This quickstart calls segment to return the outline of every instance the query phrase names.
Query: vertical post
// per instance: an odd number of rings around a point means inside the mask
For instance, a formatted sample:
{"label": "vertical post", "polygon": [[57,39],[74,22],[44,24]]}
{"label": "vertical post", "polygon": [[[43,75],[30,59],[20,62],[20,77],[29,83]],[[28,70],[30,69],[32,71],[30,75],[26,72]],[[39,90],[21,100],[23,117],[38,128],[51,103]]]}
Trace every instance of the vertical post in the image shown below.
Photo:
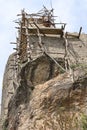
{"label": "vertical post", "polygon": [[67,38],[65,33],[64,37],[65,45],[65,54],[64,58],[65,62],[65,67],[66,71],[70,70],[71,69],[70,66],[70,62],[68,50],[68,43]]}
{"label": "vertical post", "polygon": [[16,68],[17,70],[16,66],[17,68],[16,59],[17,61],[16,56],[15,54],[14,59],[14,75],[13,79],[16,79],[17,75],[17,71]]}
{"label": "vertical post", "polygon": [[80,38],[81,32],[82,31],[82,27],[80,27],[80,29],[79,33],[78,38]]}
{"label": "vertical post", "polygon": [[66,72],[68,69],[68,63],[67,59],[68,57],[68,53],[67,49],[68,43],[65,35],[64,35],[65,47],[65,54],[64,58],[65,62],[65,66]]}
{"label": "vertical post", "polygon": [[44,47],[43,49],[42,42],[41,35],[38,27],[37,30],[39,40],[38,44],[39,42],[39,46],[42,52],[44,52]]}
{"label": "vertical post", "polygon": [[73,72],[70,66],[70,62],[68,50],[68,43],[67,38],[67,34],[64,35],[65,47],[65,54],[64,58],[65,62],[65,68],[67,72],[69,70],[70,77],[73,82],[74,80]]}
{"label": "vertical post", "polygon": [[20,62],[21,64],[27,61],[27,51],[26,53],[27,49],[27,39],[25,33],[26,35],[26,14],[24,10],[22,10],[22,16],[21,23],[20,36],[20,57],[19,55],[20,59]]}
{"label": "vertical post", "polygon": [[20,42],[19,38],[16,38],[17,44],[17,64],[21,63],[20,62],[19,58],[20,48]]}
{"label": "vertical post", "polygon": [[[20,41],[18,37],[16,38],[17,44],[17,49],[16,53],[17,51],[16,60],[17,68],[16,73],[20,72],[19,71],[19,65],[20,61],[19,56],[20,51],[19,53],[20,49]],[[18,29],[18,33],[19,35],[19,31]]]}
{"label": "vertical post", "polygon": [[27,51],[26,49],[27,53],[28,62],[32,59],[31,56],[31,48],[30,43],[28,30],[28,24],[29,26],[28,21],[28,19],[26,17],[26,33],[27,45]]}

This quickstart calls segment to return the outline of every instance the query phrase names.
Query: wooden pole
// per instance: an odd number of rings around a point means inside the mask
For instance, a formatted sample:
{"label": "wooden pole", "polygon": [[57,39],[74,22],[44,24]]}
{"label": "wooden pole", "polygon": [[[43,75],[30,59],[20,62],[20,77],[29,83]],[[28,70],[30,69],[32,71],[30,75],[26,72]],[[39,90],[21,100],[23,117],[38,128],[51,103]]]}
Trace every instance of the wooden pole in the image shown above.
{"label": "wooden pole", "polygon": [[81,33],[82,29],[82,27],[80,27],[78,38],[80,38]]}
{"label": "wooden pole", "polygon": [[65,47],[65,57],[64,55],[65,65],[66,71],[70,70],[70,65],[69,58],[68,47],[68,43],[66,34],[64,34]]}
{"label": "wooden pole", "polygon": [[28,24],[28,19],[26,19],[26,34],[27,46],[27,51],[26,49],[27,53],[28,63],[31,59],[32,61],[31,55],[32,51],[31,50],[30,41],[29,36],[30,36],[28,32],[28,28],[29,22]]}
{"label": "wooden pole", "polygon": [[65,72],[67,71],[57,62],[57,61],[46,52],[43,53],[48,56],[51,60],[53,60],[55,64]]}
{"label": "wooden pole", "polygon": [[44,47],[43,49],[42,41],[41,37],[40,30],[36,23],[34,23],[37,28],[37,35],[39,39],[38,43],[40,48],[43,53],[44,51]]}

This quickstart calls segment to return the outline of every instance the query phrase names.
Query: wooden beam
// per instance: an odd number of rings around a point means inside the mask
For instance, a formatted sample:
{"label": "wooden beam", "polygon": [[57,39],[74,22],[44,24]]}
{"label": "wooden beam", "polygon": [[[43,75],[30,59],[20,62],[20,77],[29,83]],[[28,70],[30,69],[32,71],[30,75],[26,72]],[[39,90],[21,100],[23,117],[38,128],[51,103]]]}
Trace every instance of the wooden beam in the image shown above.
{"label": "wooden beam", "polygon": [[67,71],[57,62],[57,61],[46,52],[43,53],[48,56],[51,60],[53,60],[55,64],[65,72]]}
{"label": "wooden beam", "polygon": [[10,42],[10,44],[18,44],[15,42]]}
{"label": "wooden beam", "polygon": [[22,29],[19,27],[14,27],[17,29]]}
{"label": "wooden beam", "polygon": [[78,38],[78,35],[71,34],[67,32],[66,33],[66,39],[67,37],[67,36],[74,37],[74,38]]}
{"label": "wooden beam", "polygon": [[14,64],[16,65],[9,65],[12,66],[18,66],[18,64]]}
{"label": "wooden beam", "polygon": [[13,48],[14,50],[18,50],[18,48]]}
{"label": "wooden beam", "polygon": [[73,34],[68,34],[70,33],[66,32],[66,39],[68,35],[69,36],[76,38],[80,38],[81,33],[82,29],[82,27],[80,27],[79,33],[77,35]]}
{"label": "wooden beam", "polygon": [[78,38],[80,38],[81,33],[82,29],[82,27],[80,27]]}
{"label": "wooden beam", "polygon": [[[61,35],[63,33],[63,29],[59,28],[61,29],[57,28],[39,28],[41,35],[42,33],[45,37],[46,35],[46,34],[59,35]],[[37,28],[28,28],[29,30],[28,29],[29,34],[36,34],[37,32]]]}

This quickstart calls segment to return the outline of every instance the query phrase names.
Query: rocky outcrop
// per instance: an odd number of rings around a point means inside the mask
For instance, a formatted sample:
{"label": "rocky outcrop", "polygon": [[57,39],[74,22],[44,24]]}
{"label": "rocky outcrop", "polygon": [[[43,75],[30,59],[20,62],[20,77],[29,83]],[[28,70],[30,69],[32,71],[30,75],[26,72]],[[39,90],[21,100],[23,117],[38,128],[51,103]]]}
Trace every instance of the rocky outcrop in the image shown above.
{"label": "rocky outcrop", "polygon": [[[23,98],[21,99],[21,95],[19,93],[19,89],[23,88],[18,86],[24,86],[24,85],[28,87],[29,87],[29,93],[31,93],[31,92],[37,84],[43,83],[52,78],[56,76],[60,72],[60,68],[51,60],[53,59],[50,59],[47,57],[43,55],[43,56],[37,58],[37,59],[30,62],[26,64],[26,63],[22,66],[20,66],[21,73],[19,70],[19,74],[15,67],[14,63],[15,53],[11,55],[8,60],[6,67],[5,73],[4,75],[2,95],[2,106],[1,115],[3,122],[6,119],[8,111],[8,104],[10,100],[15,95],[13,94],[18,93],[19,96],[16,98],[19,99],[20,97],[21,101],[24,97],[24,101],[25,99],[26,101],[25,96],[23,97],[24,93],[21,94],[23,94],[22,96]],[[64,61],[61,59],[57,59],[59,63],[63,66],[64,66]],[[26,92],[25,90],[25,94],[26,96]],[[24,89],[23,90],[24,92]]]}
{"label": "rocky outcrop", "polygon": [[14,65],[15,53],[13,53],[13,54],[9,56],[5,69],[3,80],[2,96],[1,111],[1,117],[3,121],[6,117],[8,112],[8,104],[10,99],[14,93],[14,87],[13,83],[15,79],[16,81],[16,74],[15,76],[16,72],[16,68],[15,70]]}
{"label": "rocky outcrop", "polygon": [[86,111],[87,105],[87,76],[85,75],[74,82],[72,82],[72,80],[69,74],[68,73],[64,73],[46,82],[35,86],[31,94],[31,86],[29,86],[25,85],[25,81],[22,81],[17,91],[9,103],[8,110],[8,116],[5,122],[5,126],[7,129],[8,130],[71,130],[86,130],[87,126],[87,109]]}
{"label": "rocky outcrop", "polygon": [[[87,74],[86,76],[87,70],[87,56],[86,52],[87,48],[86,43],[87,35],[82,35],[80,39],[84,39],[84,42],[80,41],[82,40],[72,38],[68,39],[69,43],[68,47],[70,55],[71,67],[73,71],[72,76],[70,72],[63,72],[55,63],[52,59],[44,55],[41,56],[35,59],[30,62],[20,65],[20,69],[19,74],[17,71],[14,67],[14,62],[15,54],[12,54],[9,58],[6,66],[3,83],[2,100],[2,108],[1,112],[2,112],[1,118],[2,116],[3,128],[5,130],[86,130],[87,128]],[[63,40],[58,40],[58,44],[55,38],[55,44],[48,42],[49,37],[45,42],[49,45],[47,52],[51,49],[52,52],[56,50],[56,48],[58,53],[61,47],[65,52],[64,48],[64,45]],[[57,58],[59,59],[56,59],[61,66],[64,67],[64,62],[62,58]],[[78,64],[74,64],[72,63],[77,63]],[[54,54],[50,55],[53,56]]]}
{"label": "rocky outcrop", "polygon": [[[19,81],[18,84],[19,85],[11,98],[9,102],[8,109],[8,114],[6,119],[4,123],[3,124],[3,129],[12,130],[71,130],[85,130],[87,127],[87,109],[86,111],[87,105],[87,75],[78,66],[78,71],[77,68],[74,72],[75,80],[72,77],[69,72],[63,73],[62,74],[60,70],[52,60],[45,56],[41,56],[35,60],[24,65],[21,70],[19,75],[18,76]],[[63,61],[59,59],[60,64],[63,66]],[[16,84],[15,81],[14,84]]]}

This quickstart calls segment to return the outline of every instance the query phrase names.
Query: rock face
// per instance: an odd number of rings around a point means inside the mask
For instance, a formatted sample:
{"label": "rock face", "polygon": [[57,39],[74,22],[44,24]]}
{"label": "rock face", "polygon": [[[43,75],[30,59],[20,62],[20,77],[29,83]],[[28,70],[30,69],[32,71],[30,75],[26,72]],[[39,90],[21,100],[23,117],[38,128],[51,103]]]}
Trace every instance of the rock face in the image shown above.
{"label": "rock face", "polygon": [[8,107],[8,116],[6,121],[5,122],[5,126],[7,129],[8,130],[71,130],[86,130],[87,126],[87,109],[86,111],[87,105],[87,76],[81,77],[76,81],[74,82],[72,82],[70,75],[67,73],[66,73],[58,76],[42,84],[36,85],[34,89],[33,89],[31,94],[31,86],[27,86],[25,83],[25,81],[21,81],[19,88],[18,87],[17,91],[11,100]]}
{"label": "rock face", "polygon": [[[87,70],[87,55],[86,50],[87,50],[86,46],[87,36],[82,34],[81,38],[84,39],[84,42],[73,39],[68,39],[69,41],[69,53],[71,54],[70,58],[71,60],[71,67],[73,71],[72,76],[70,72],[63,72],[55,63],[52,59],[44,55],[43,55],[32,61],[24,64],[20,66],[20,73],[17,73],[17,71],[14,67],[14,62],[15,54],[12,54],[9,58],[6,66],[3,83],[2,98],[2,105],[1,116],[3,124],[3,130],[86,130],[87,128],[87,74],[86,76]],[[62,43],[60,39],[61,44],[58,40],[58,43],[57,50],[61,50],[60,48],[64,49],[63,43],[62,39]],[[56,59],[61,66],[64,67],[64,62],[62,58],[57,58],[59,59]],[[53,52],[53,47],[54,45],[56,50],[56,41],[55,44],[51,43],[51,48]],[[77,61],[78,58],[78,60],[80,64],[72,64],[73,63]],[[61,45],[59,48],[60,43]],[[50,42],[49,45],[50,47]],[[49,47],[48,50],[49,52]]]}
{"label": "rock face", "polygon": [[[83,72],[82,76],[75,81],[73,81],[71,76],[70,73],[58,74],[55,76],[57,70],[57,73],[59,69],[57,67],[51,60],[44,56],[40,57],[31,63],[26,64],[22,69],[20,73],[19,80],[20,80],[19,85],[14,94],[10,100],[8,107],[8,114],[3,126],[4,129],[11,130],[71,130],[69,129],[76,130],[86,130],[87,126],[87,109],[86,111],[87,105],[87,77]],[[41,76],[37,74],[39,70],[41,75]],[[51,68],[51,63],[52,65],[54,69]],[[76,73],[78,72],[73,72]]]}
{"label": "rock face", "polygon": [[3,120],[6,118],[8,110],[8,104],[10,99],[14,93],[14,87],[13,83],[15,79],[16,81],[16,75],[15,77],[16,71],[14,68],[14,62],[15,54],[13,54],[9,56],[6,66],[4,75],[3,80],[2,96],[1,113],[1,116]]}

